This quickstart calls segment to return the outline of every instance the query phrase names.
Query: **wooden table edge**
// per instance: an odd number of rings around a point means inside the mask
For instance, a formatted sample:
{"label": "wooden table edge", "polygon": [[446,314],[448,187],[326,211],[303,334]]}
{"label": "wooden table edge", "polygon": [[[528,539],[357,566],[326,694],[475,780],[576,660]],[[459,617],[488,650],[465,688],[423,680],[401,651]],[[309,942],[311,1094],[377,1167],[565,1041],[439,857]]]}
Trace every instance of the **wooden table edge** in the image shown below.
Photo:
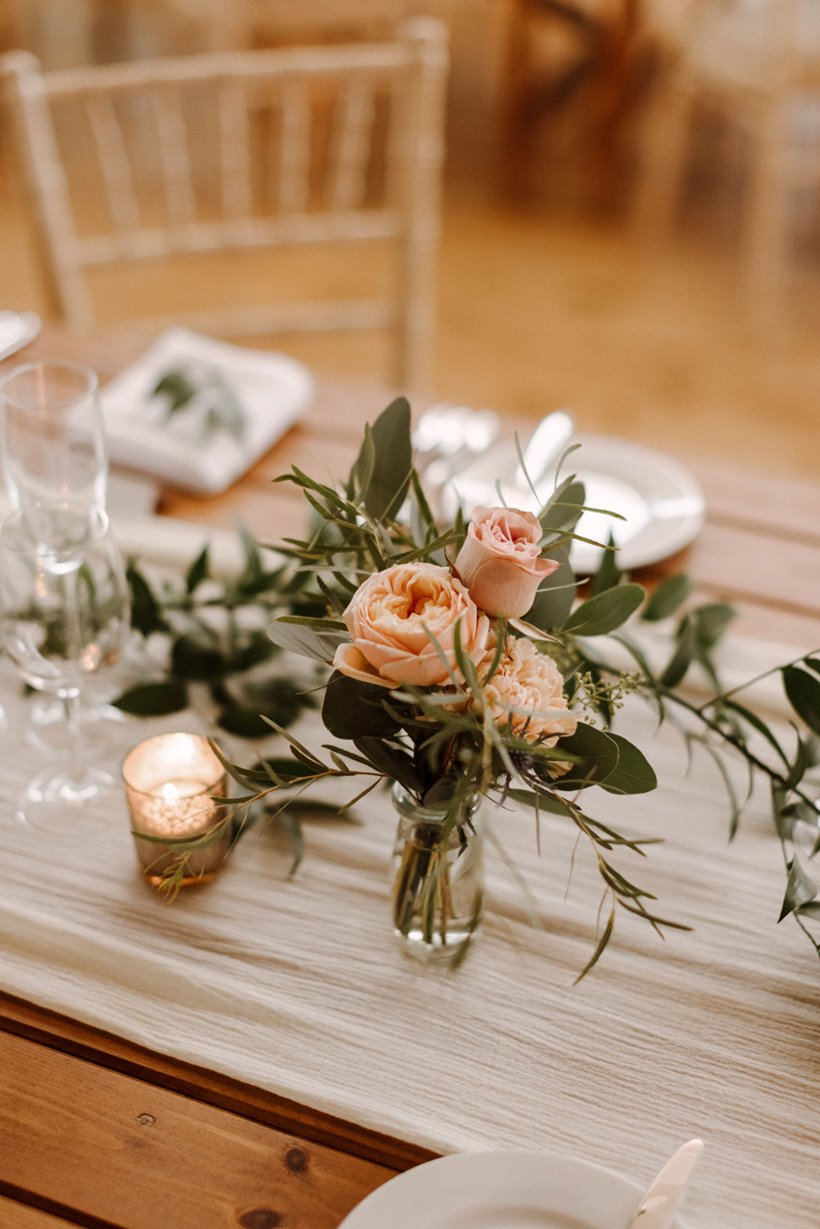
{"label": "wooden table edge", "polygon": [[306,1140],[400,1171],[435,1158],[436,1152],[348,1121],[224,1075],[172,1058],[90,1025],[85,1024],[0,990],[0,1030],[18,1037],[235,1114]]}

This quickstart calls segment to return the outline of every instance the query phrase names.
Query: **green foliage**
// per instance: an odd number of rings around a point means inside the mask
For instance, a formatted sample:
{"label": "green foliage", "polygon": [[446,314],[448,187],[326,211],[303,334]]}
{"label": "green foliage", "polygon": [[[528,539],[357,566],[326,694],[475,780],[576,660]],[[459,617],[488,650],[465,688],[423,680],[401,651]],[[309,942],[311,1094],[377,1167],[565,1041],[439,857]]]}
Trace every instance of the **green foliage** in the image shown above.
{"label": "green foliage", "polygon": [[617,561],[617,551],[613,537],[610,532],[606,548],[602,553],[598,570],[591,580],[590,589],[591,597],[600,594],[622,582],[623,576]]}
{"label": "green foliage", "polygon": [[218,368],[197,364],[189,368],[173,368],[161,376],[152,390],[152,395],[165,402],[166,422],[184,413],[194,419],[201,438],[208,438],[220,432],[228,434],[239,440],[243,440],[247,427],[246,413],[233,388]]}
{"label": "green foliage", "polygon": [[644,601],[645,593],[641,586],[633,584],[624,584],[608,589],[589,598],[575,608],[563,625],[563,632],[575,635],[596,636],[611,632],[622,626]]}
{"label": "green foliage", "polygon": [[550,558],[559,562],[559,567],[540,584],[533,605],[527,613],[527,621],[535,627],[547,632],[563,627],[571,611],[576,592],[575,579],[569,563],[569,551],[567,546],[550,547]]}
{"label": "green foliage", "polygon": [[642,614],[642,618],[649,621],[657,621],[674,615],[683,604],[691,595],[693,586],[689,578],[682,574],[675,574],[664,579],[653,592]]}
{"label": "green foliage", "polygon": [[368,514],[375,522],[397,516],[408,490],[413,463],[410,427],[410,405],[402,396],[389,405],[372,427],[365,427],[365,438],[358,458],[353,468],[348,490],[351,497],[358,496]]}
{"label": "green foliage", "polygon": [[312,608],[314,601],[283,567],[266,568],[263,555],[250,535],[241,530],[244,565],[236,577],[219,583],[212,577],[207,546],[197,555],[181,579],[151,582],[132,559],[127,567],[134,630],[156,647],[164,663],[159,676],[132,685],[113,701],[114,706],[131,715],[149,717],[184,711],[194,700],[193,686],[203,686],[217,709],[215,721],[219,727],[241,737],[258,738],[270,733],[264,718],[289,726],[304,708],[314,704],[306,689],[285,678],[256,679],[253,673],[277,655],[278,647],[266,632],[271,617],[284,610]]}
{"label": "green foliage", "polygon": [[335,737],[354,740],[366,737],[392,737],[398,733],[401,727],[399,721],[384,705],[388,693],[381,687],[364,683],[334,671],[326,684],[322,709],[322,719],[329,732]]}
{"label": "green foliage", "polygon": [[793,665],[782,668],[781,674],[786,695],[795,712],[815,734],[820,734],[820,681],[806,670]]}

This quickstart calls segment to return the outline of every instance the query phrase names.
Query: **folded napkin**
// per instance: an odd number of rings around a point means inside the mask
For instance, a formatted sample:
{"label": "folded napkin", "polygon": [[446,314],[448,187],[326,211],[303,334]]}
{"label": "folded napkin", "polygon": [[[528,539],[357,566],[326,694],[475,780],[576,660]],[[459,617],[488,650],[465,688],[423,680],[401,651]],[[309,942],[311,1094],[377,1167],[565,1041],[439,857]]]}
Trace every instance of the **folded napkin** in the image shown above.
{"label": "folded napkin", "polygon": [[[110,459],[115,462],[153,475],[178,488],[201,494],[216,494],[235,482],[302,415],[313,394],[313,380],[306,367],[286,355],[246,349],[175,327],[162,333],[144,354],[105,387],[101,394]],[[155,392],[161,381],[165,392]]]}

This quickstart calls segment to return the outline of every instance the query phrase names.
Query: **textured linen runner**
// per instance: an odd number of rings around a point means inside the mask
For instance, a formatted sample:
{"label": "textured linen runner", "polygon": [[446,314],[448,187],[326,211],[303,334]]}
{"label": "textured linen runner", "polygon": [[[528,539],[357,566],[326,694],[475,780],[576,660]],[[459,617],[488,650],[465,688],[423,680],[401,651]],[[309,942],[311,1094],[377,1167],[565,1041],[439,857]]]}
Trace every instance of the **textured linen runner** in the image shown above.
{"label": "textured linen runner", "polygon": [[[532,816],[509,809],[489,815],[500,849],[489,846],[487,921],[474,949],[457,971],[421,966],[393,945],[386,874],[396,819],[386,794],[370,795],[350,821],[306,819],[304,861],[290,880],[291,850],[272,827],[247,834],[218,878],[165,904],[139,877],[123,795],[115,790],[108,816],[90,830],[51,838],[13,822],[13,800],[44,757],[29,741],[25,703],[7,662],[0,662],[0,697],[6,709],[0,789],[0,984],[4,990],[167,1054],[441,1151],[521,1146],[583,1157],[647,1182],[670,1153],[690,1136],[702,1136],[707,1147],[685,1205],[690,1229],[817,1229],[820,1224],[820,1077],[818,965],[810,946],[791,921],[775,925],[785,884],[781,854],[764,802],[750,805],[734,844],[727,844],[728,806],[718,774],[702,759],[688,776],[682,741],[636,702],[622,729],[646,748],[661,780],[655,793],[625,800],[589,790],[587,809],[631,834],[664,838],[644,859],[623,855],[618,864],[657,896],[660,912],[695,928],[662,939],[622,912],[611,946],[589,978],[573,988],[573,980],[591,954],[600,888],[593,861],[559,817],[542,816],[539,857]],[[162,728],[198,729],[194,717],[178,716],[159,722],[132,720],[114,726],[113,742],[96,734],[99,755],[115,767],[127,747]],[[530,898],[504,862],[507,858],[522,871]],[[305,737],[327,742],[315,718]]]}

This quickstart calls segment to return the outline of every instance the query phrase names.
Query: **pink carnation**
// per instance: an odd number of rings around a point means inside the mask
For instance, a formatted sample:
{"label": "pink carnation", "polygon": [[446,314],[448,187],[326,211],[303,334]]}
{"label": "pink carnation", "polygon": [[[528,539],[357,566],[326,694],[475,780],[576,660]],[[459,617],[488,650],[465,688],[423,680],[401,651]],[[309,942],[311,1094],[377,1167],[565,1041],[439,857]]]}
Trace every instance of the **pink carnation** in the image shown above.
{"label": "pink carnation", "polygon": [[560,736],[574,734],[577,724],[575,716],[569,711],[561,674],[552,659],[540,652],[530,640],[522,637],[508,640],[507,646],[498,668],[482,689],[495,722],[511,727],[513,732],[529,741],[554,746]]}

